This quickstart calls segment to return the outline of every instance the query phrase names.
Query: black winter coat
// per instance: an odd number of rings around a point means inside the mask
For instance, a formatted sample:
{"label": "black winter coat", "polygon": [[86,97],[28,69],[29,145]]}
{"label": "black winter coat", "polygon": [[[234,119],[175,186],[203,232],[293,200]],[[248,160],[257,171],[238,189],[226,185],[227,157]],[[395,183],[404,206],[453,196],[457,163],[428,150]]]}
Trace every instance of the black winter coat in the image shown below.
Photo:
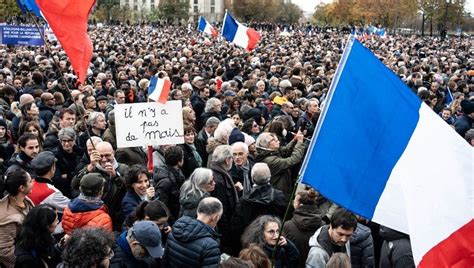
{"label": "black winter coat", "polygon": [[410,242],[409,236],[405,234],[396,231],[387,227],[381,226],[380,229],[380,234],[384,240],[381,251],[380,262],[379,267],[388,268],[415,268]]}
{"label": "black winter coat", "polygon": [[220,252],[219,248],[218,235],[214,229],[200,221],[183,215],[173,226],[173,229],[167,240],[164,259],[164,267],[174,268],[175,267],[179,268],[218,267],[220,260]]}
{"label": "black winter coat", "polygon": [[[297,248],[291,240],[287,239],[287,245],[283,247],[279,247],[277,251],[273,265],[274,268],[293,268],[297,265],[300,255]],[[267,256],[268,256],[271,260],[274,247],[268,245],[264,245],[263,249]]]}
{"label": "black winter coat", "polygon": [[185,178],[181,170],[166,165],[156,168],[153,175],[153,179],[157,197],[166,205],[173,217],[173,220],[177,220],[179,212],[180,206],[179,199],[180,193],[180,189],[185,180]]}
{"label": "black winter coat", "polygon": [[352,236],[350,241],[351,259],[351,263],[353,268],[368,268],[375,267],[374,250],[373,241],[370,228],[367,227],[362,224],[358,223],[357,227]]}
{"label": "black winter coat", "polygon": [[182,167],[181,168],[182,171],[185,177],[186,178],[190,178],[189,177],[193,172],[196,168],[201,167],[198,163],[196,159],[190,146],[186,144],[177,145],[182,148],[184,154],[183,155],[184,162]]}
{"label": "black winter coat", "polygon": [[300,258],[299,258],[297,267],[305,267],[305,263],[310,249],[309,242],[310,237],[313,236],[317,229],[321,228],[322,222],[322,218],[319,210],[316,205],[303,205],[295,210],[293,214],[293,218],[285,222],[283,229],[283,235],[288,239],[294,242],[300,253]]}
{"label": "black winter coat", "polygon": [[242,227],[246,227],[255,219],[259,216],[264,215],[272,215],[280,217],[278,218],[283,218],[286,206],[287,205],[285,199],[283,192],[279,190],[275,189],[269,184],[254,186],[250,191],[249,195],[242,197],[240,203],[240,213],[242,216]]}

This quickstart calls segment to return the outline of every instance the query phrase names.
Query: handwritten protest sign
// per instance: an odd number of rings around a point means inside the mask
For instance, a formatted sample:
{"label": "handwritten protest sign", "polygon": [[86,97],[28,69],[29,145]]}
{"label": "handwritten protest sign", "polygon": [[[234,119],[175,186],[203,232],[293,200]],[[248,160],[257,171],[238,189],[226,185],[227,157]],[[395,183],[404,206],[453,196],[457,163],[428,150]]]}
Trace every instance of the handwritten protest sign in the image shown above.
{"label": "handwritten protest sign", "polygon": [[182,109],[181,101],[168,101],[165,105],[157,102],[121,104],[115,104],[115,114],[117,145],[118,148],[134,147],[139,147],[147,145],[152,145],[175,144],[184,143]]}

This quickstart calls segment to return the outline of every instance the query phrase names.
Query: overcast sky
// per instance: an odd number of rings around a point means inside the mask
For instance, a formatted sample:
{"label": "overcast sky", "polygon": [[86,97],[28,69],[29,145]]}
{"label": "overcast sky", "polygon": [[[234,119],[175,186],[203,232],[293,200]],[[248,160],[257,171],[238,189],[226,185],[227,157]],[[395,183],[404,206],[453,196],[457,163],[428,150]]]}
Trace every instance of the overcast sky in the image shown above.
{"label": "overcast sky", "polygon": [[[313,12],[315,7],[315,6],[321,2],[331,2],[331,0],[293,0],[291,1],[299,6],[305,11]],[[466,9],[472,13],[470,14],[474,14],[474,0],[466,0]]]}

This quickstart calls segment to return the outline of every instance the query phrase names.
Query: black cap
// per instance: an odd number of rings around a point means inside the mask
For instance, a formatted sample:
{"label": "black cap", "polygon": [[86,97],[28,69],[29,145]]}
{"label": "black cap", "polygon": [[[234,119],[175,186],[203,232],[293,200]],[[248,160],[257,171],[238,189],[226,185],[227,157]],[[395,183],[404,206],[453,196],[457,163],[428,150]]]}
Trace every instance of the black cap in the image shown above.
{"label": "black cap", "polygon": [[53,166],[57,159],[56,159],[54,154],[52,152],[48,151],[44,151],[40,153],[31,161],[31,163],[32,167],[37,171],[43,171],[48,170]]}

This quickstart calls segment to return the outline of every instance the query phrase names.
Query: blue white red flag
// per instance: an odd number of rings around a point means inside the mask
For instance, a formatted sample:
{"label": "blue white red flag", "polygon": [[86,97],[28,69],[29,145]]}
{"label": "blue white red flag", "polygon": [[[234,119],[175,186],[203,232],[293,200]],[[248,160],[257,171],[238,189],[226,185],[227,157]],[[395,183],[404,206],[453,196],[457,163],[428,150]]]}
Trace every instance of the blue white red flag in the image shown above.
{"label": "blue white red flag", "polygon": [[243,25],[233,18],[229,12],[226,12],[224,19],[221,35],[227,40],[233,43],[250,51],[255,48],[257,44],[261,37],[259,33],[254,29]]}
{"label": "blue white red flag", "polygon": [[168,79],[156,78],[158,77],[154,76],[150,79],[150,83],[148,89],[148,98],[155,101],[165,104],[168,98],[171,86],[171,81]]}
{"label": "blue white red flag", "polygon": [[365,218],[410,235],[414,259],[418,267],[474,267],[474,179],[474,149],[410,90],[401,80],[367,49],[351,36],[333,80],[327,102],[324,107],[300,174],[303,183],[311,185],[327,198]]}
{"label": "blue white red flag", "polygon": [[210,35],[214,37],[217,37],[218,35],[217,31],[215,30],[213,26],[204,19],[204,17],[200,16],[199,22],[198,25],[198,30],[205,33]]}

